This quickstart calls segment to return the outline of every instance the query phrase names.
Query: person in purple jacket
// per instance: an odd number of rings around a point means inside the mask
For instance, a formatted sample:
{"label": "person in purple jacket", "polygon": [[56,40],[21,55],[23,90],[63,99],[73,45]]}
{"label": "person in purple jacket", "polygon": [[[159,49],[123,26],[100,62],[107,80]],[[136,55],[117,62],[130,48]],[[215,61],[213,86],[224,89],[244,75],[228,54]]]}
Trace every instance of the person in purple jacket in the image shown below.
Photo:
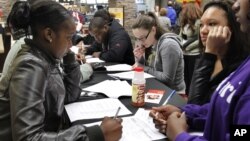
{"label": "person in purple jacket", "polygon": [[[211,99],[210,103],[201,106],[199,105],[188,104],[182,108],[178,108],[174,106],[168,105],[156,108],[151,111],[150,114],[154,119],[155,125],[159,130],[167,135],[170,140],[181,141],[226,141],[230,140],[230,125],[250,125],[250,110],[249,112],[250,102],[250,56],[248,56],[246,60],[232,73],[221,82],[216,89]],[[244,33],[250,32],[250,0],[235,0],[233,7],[233,9],[236,13],[235,15],[237,20],[240,24],[241,31],[246,32]],[[210,31],[208,36],[207,43],[208,46],[218,46],[228,35],[227,31],[227,27],[216,27]],[[204,132],[203,136],[196,136],[188,134],[188,128],[191,129],[198,125],[203,126],[204,124]]]}

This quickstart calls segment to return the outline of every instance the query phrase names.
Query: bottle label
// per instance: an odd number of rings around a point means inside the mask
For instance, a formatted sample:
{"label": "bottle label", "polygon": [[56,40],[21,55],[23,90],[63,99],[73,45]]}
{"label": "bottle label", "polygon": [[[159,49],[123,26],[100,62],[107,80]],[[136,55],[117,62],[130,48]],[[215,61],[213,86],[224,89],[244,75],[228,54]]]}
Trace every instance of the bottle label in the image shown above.
{"label": "bottle label", "polygon": [[132,84],[132,103],[135,105],[141,106],[144,105],[145,101],[144,102],[145,92],[145,84]]}

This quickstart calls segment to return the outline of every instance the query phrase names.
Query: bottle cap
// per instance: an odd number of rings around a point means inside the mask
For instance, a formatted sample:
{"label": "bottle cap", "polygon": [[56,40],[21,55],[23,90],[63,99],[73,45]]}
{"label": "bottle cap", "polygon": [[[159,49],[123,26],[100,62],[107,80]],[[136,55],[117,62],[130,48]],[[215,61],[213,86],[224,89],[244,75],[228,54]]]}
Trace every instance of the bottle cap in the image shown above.
{"label": "bottle cap", "polygon": [[142,72],[143,70],[143,68],[141,67],[136,67],[135,66],[134,71],[138,72]]}

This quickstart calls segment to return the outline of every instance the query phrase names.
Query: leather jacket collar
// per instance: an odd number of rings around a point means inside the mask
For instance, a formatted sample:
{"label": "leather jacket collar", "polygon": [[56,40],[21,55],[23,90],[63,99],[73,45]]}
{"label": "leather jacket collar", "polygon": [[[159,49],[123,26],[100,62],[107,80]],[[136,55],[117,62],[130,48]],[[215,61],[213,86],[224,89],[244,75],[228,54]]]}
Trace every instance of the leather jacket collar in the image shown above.
{"label": "leather jacket collar", "polygon": [[46,48],[41,46],[42,45],[39,45],[34,41],[31,39],[25,38],[25,40],[24,40],[27,45],[33,48],[37,48],[40,52],[42,52],[47,59],[53,64],[58,64],[60,61],[60,59],[57,59],[54,57],[53,56]]}

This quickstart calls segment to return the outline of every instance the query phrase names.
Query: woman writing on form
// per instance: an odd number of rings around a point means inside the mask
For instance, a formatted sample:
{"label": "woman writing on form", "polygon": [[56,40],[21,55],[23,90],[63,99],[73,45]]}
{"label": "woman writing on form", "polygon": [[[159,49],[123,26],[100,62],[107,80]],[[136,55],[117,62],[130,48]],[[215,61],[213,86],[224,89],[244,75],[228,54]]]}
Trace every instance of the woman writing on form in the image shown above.
{"label": "woman writing on form", "polygon": [[[13,28],[24,28],[27,32],[30,27],[32,33],[33,39],[25,39],[25,43],[18,53],[9,69],[8,73],[0,80],[0,139],[6,141],[18,141],[22,140],[33,141],[50,141],[59,140],[70,141],[74,140],[83,141],[116,141],[120,139],[122,132],[121,119],[113,119],[105,117],[100,126],[85,127],[82,125],[76,125],[71,127],[66,126],[67,120],[64,108],[64,104],[70,103],[78,100],[80,95],[81,89],[79,88],[80,74],[79,64],[75,59],[75,54],[68,50],[72,45],[71,40],[72,36],[75,32],[75,24],[70,14],[63,6],[56,2],[48,0],[34,2],[31,6],[27,2],[23,2],[16,5],[15,13],[11,20],[13,24]],[[63,70],[59,68],[61,58],[63,61]]]}

